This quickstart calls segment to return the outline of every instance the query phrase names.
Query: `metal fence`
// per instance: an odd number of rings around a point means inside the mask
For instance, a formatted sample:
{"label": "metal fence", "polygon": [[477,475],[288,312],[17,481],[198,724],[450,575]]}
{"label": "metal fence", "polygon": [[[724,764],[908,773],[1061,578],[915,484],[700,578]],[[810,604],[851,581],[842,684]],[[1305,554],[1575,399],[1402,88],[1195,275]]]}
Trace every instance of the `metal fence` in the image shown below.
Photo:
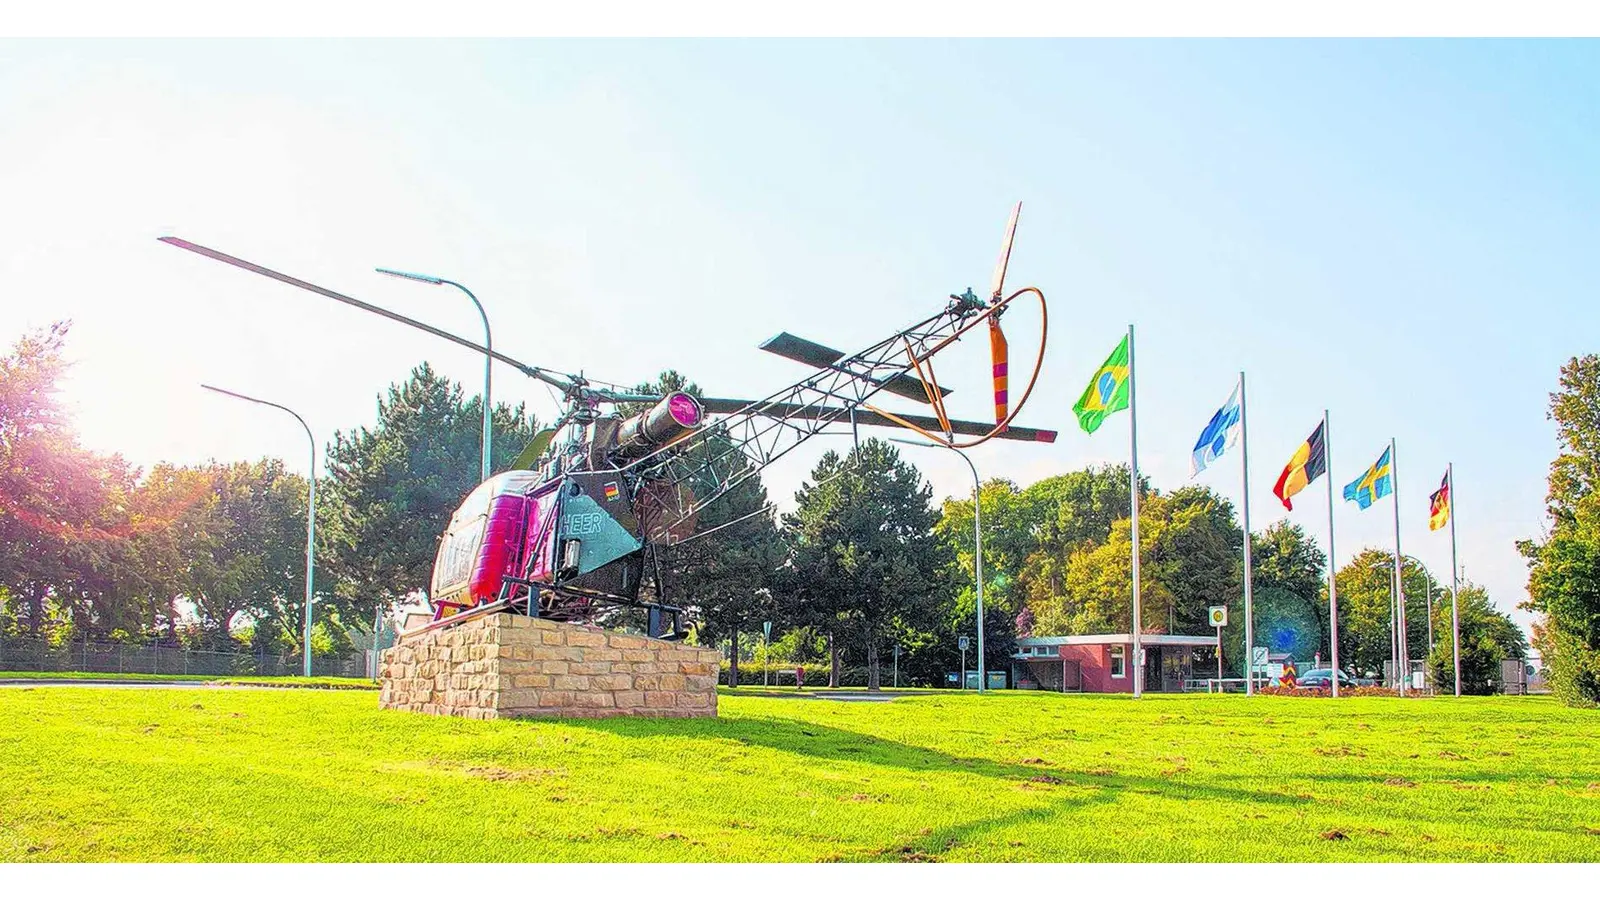
{"label": "metal fence", "polygon": [[[165,646],[146,646],[111,643],[80,642],[53,646],[42,640],[26,638],[0,638],[0,671],[43,672],[73,672],[224,676],[278,676],[303,674],[303,665],[299,655],[224,652]],[[318,676],[361,677],[370,674],[366,652],[340,655],[313,655],[313,674]]]}

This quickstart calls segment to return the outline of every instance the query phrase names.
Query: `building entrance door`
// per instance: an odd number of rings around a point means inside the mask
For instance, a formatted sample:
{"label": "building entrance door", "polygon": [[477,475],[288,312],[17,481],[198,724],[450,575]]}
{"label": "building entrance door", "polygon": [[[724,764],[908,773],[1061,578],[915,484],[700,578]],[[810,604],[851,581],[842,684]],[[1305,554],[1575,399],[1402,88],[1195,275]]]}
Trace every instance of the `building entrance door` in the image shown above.
{"label": "building entrance door", "polygon": [[1160,688],[1163,692],[1180,692],[1185,681],[1189,676],[1189,655],[1184,648],[1163,648]]}

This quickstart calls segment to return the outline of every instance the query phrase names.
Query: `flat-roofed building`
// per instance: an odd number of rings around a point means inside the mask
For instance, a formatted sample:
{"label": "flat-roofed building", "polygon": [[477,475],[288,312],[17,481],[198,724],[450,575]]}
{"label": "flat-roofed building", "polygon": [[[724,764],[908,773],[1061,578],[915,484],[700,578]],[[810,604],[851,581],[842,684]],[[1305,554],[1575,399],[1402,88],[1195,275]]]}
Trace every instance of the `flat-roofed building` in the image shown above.
{"label": "flat-roofed building", "polygon": [[[1017,651],[1013,656],[1013,683],[1017,688],[1071,692],[1132,693],[1132,634],[1115,634],[1018,637]],[[1218,647],[1217,635],[1144,634],[1140,636],[1145,665],[1143,689],[1148,692],[1180,692],[1191,679],[1215,678]]]}

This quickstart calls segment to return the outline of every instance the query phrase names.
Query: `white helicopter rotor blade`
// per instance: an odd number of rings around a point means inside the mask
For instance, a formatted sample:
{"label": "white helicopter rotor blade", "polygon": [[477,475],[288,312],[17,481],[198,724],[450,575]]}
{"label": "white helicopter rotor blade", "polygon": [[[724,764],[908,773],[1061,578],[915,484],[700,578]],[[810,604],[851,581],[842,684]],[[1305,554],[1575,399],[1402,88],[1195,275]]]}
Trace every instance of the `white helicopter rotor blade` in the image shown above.
{"label": "white helicopter rotor blade", "polygon": [[1005,233],[1004,239],[993,275],[990,291],[990,297],[996,299],[1002,296],[1004,280],[1013,244],[1022,202],[1018,200],[1013,209]]}

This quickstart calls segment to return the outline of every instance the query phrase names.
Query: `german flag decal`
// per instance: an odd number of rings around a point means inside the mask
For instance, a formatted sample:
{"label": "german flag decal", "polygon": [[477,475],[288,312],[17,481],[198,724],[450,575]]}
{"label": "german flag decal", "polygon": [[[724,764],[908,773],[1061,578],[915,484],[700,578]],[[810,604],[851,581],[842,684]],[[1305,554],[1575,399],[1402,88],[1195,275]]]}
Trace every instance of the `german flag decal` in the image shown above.
{"label": "german flag decal", "polygon": [[618,483],[614,482],[606,482],[603,487],[605,499],[609,502],[618,499],[620,495],[620,489]]}

